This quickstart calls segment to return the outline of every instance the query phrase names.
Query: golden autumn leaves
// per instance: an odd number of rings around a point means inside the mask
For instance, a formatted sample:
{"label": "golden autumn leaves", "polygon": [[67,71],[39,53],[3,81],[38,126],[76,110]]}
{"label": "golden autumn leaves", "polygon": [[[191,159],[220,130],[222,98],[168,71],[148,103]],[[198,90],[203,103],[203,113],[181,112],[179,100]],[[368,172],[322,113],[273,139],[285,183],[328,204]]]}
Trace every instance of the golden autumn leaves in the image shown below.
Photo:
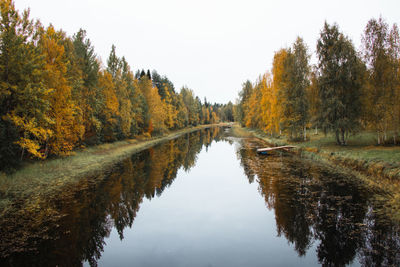
{"label": "golden autumn leaves", "polygon": [[25,11],[21,14],[16,10],[12,0],[1,0],[0,5],[1,11],[0,30],[0,168],[7,168],[22,159],[28,157],[44,159],[50,155],[69,155],[74,148],[129,138],[143,134],[161,134],[167,131],[184,127],[218,122],[223,113],[224,106],[200,101],[189,88],[184,87],[178,94],[167,77],[158,75],[154,70],[152,79],[149,73],[142,75],[139,71],[135,76],[124,57],[117,57],[113,46],[105,68],[95,53],[93,47],[84,30],[79,31],[71,37],[51,25],[46,28],[40,23],[29,19],[29,12]]}

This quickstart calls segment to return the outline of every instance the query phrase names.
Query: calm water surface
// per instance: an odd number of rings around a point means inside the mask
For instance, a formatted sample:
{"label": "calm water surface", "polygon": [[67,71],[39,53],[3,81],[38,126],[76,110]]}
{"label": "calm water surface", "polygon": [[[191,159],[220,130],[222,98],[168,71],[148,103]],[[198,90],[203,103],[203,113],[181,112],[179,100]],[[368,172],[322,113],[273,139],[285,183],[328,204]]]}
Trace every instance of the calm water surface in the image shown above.
{"label": "calm water surface", "polygon": [[0,263],[4,265],[57,266],[293,266],[400,266],[400,244],[399,227],[377,211],[376,192],[371,191],[349,174],[341,173],[337,170],[302,159],[295,155],[278,153],[267,156],[256,155],[255,148],[266,145],[255,139],[243,139],[231,137],[228,129],[215,128],[190,134],[134,155],[100,176],[88,177],[87,181],[53,200],[49,200],[54,220],[48,220],[38,226],[42,231],[33,230],[32,237],[22,244],[14,244]]}

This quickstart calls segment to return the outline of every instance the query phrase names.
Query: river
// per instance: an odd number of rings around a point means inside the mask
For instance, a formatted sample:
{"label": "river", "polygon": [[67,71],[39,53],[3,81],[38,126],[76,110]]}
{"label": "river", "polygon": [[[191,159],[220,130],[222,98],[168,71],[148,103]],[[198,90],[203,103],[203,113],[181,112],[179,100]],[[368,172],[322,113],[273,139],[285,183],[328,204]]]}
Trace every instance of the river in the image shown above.
{"label": "river", "polygon": [[[17,237],[2,252],[0,265],[7,266],[231,266],[400,266],[400,227],[378,209],[381,192],[370,189],[350,173],[302,158],[294,154],[275,152],[267,156],[257,154],[255,148],[267,145],[256,138],[241,138],[232,136],[230,129],[212,128],[191,133],[133,155],[103,173],[83,179],[81,183],[47,201],[38,214],[43,219],[23,218],[23,231],[16,226],[10,234]],[[27,237],[20,241],[20,235]]]}

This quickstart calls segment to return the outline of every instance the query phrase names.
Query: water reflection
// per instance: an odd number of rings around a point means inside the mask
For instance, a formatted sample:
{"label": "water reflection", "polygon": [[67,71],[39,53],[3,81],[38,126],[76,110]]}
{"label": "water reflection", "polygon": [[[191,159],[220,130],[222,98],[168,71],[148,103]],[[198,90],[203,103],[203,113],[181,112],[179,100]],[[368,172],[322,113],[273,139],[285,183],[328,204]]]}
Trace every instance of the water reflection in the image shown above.
{"label": "water reflection", "polygon": [[[238,260],[260,266],[273,262],[266,253],[283,254],[288,252],[280,246],[282,242],[273,236],[272,232],[293,245],[295,261],[299,257],[305,260],[296,263],[305,266],[317,261],[313,256],[314,250],[319,263],[325,266],[343,266],[353,263],[365,266],[400,266],[400,228],[376,210],[375,194],[355,178],[336,170],[285,153],[259,157],[254,149],[261,145],[259,140],[232,138],[224,129],[214,128],[189,134],[136,154],[119,163],[107,172],[93,176],[49,199],[38,198],[36,207],[0,219],[0,266],[81,266],[84,261],[95,267],[106,247],[105,240],[116,231],[120,240],[129,239],[129,228],[135,229],[135,217],[145,199],[152,199],[161,195],[175,181],[179,168],[188,171],[195,166],[199,153],[204,147],[206,151],[213,141],[223,140],[236,145],[238,159],[249,182],[253,186],[254,195],[250,189],[238,191],[232,189],[245,189],[242,183],[230,188],[228,184],[237,178],[243,183],[243,175],[233,168],[219,172],[232,177],[217,180],[224,183],[204,184],[198,191],[214,191],[216,198],[204,199],[200,197],[197,201],[207,209],[212,208],[213,221],[195,217],[199,221],[203,219],[203,233],[198,222],[187,220],[181,223],[198,231],[197,237],[202,235],[216,243],[210,250],[221,249],[222,253],[209,255],[222,255],[218,265],[242,265]],[[187,257],[194,256],[200,261],[205,256],[198,252],[204,243],[194,242],[189,237],[188,243],[193,246],[191,254],[176,254]],[[224,206],[227,210],[221,210],[217,204],[220,198],[236,200]],[[203,173],[207,176],[212,175],[217,164],[205,166]],[[264,216],[264,200],[271,216],[269,221]],[[218,221],[225,231],[215,227],[214,221]],[[239,206],[252,212],[244,213],[239,210]],[[223,166],[238,163],[234,160]],[[137,229],[140,221],[139,216],[136,222]],[[257,194],[256,185],[263,199]],[[249,228],[255,235],[249,235]],[[220,242],[228,237],[230,241]],[[202,214],[195,210],[192,214]],[[274,220],[277,224],[267,223]],[[290,255],[284,255],[285,261]],[[229,190],[222,190],[225,185]],[[161,238],[156,236],[156,243]],[[217,234],[221,237],[218,243]],[[243,257],[241,250],[247,258]]]}
{"label": "water reflection", "polygon": [[109,236],[113,226],[117,230],[121,241],[124,237],[124,229],[132,226],[140,205],[144,198],[150,199],[161,195],[166,188],[171,185],[176,177],[178,169],[183,168],[186,172],[195,165],[197,156],[204,145],[207,149],[213,141],[219,141],[223,131],[218,127],[195,132],[157,146],[136,154],[119,163],[106,173],[88,178],[72,188],[51,199],[41,200],[39,209],[35,212],[28,213],[24,211],[19,214],[11,214],[9,220],[2,218],[0,223],[2,236],[0,266],[80,266],[85,260],[92,266],[96,266],[105,246],[105,238]]}
{"label": "water reflection", "polygon": [[325,266],[342,266],[353,263],[357,259],[363,266],[400,266],[400,246],[399,227],[379,213],[375,211],[374,193],[349,174],[341,174],[340,170],[330,168],[313,163],[306,160],[278,153],[270,156],[258,156],[254,148],[260,145],[259,141],[253,140],[245,140],[238,151],[238,156],[250,183],[256,180],[259,184],[259,191],[265,199],[268,209],[274,209],[278,236],[284,235],[288,242],[293,244],[299,256],[305,256],[308,250],[314,242],[317,242],[317,252],[319,263]]}

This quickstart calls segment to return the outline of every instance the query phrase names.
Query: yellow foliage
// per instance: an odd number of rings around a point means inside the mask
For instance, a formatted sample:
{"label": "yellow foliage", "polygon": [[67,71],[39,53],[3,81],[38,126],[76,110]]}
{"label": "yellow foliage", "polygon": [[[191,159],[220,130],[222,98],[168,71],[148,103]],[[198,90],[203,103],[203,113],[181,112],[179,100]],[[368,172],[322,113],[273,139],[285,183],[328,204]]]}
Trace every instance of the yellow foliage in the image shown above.
{"label": "yellow foliage", "polygon": [[253,128],[264,128],[265,121],[264,123],[262,116],[262,112],[260,103],[260,99],[262,99],[262,87],[260,83],[258,83],[255,87],[250,96],[244,104],[244,110],[245,115],[244,120],[246,127]]}
{"label": "yellow foliage", "polygon": [[16,142],[23,150],[27,150],[29,153],[35,157],[42,158],[42,159],[46,157],[46,155],[40,152],[40,144],[48,140],[52,133],[51,129],[46,129],[39,126],[34,118],[30,119],[26,119],[19,116],[15,114],[9,114],[4,118],[11,121],[24,132],[24,135]]}
{"label": "yellow foliage", "polygon": [[279,134],[282,120],[282,104],[283,102],[282,95],[284,68],[284,62],[287,55],[287,50],[283,49],[275,53],[273,64],[273,77],[269,72],[260,77],[256,83],[250,95],[243,104],[243,108],[244,116],[243,120],[246,127],[263,129],[267,133],[274,135]]}
{"label": "yellow foliage", "polygon": [[166,114],[165,115],[166,117],[165,124],[169,130],[177,126],[178,122],[177,121],[178,111],[174,105],[172,105],[172,98],[168,89],[168,88],[165,87],[165,93],[166,95],[163,101],[163,102],[165,109]]}
{"label": "yellow foliage", "polygon": [[166,112],[167,108],[165,104],[166,103],[161,100],[161,98],[158,93],[158,89],[154,87],[150,90],[149,98],[147,100],[148,105],[152,123],[155,130],[161,130],[165,128],[164,126],[164,122],[166,119]]}
{"label": "yellow foliage", "polygon": [[40,152],[39,149],[40,149],[40,145],[36,142],[33,140],[26,138],[20,138],[20,140],[16,142],[21,148],[26,150],[27,151],[32,155],[35,157],[42,159],[46,158],[45,157],[45,154]]}
{"label": "yellow foliage", "polygon": [[215,112],[213,110],[212,114],[211,118],[212,116],[211,123],[218,123],[220,119],[219,118]]}
{"label": "yellow foliage", "polygon": [[46,61],[45,70],[45,80],[46,86],[52,90],[48,97],[50,108],[48,115],[52,122],[48,126],[53,133],[51,137],[48,141],[49,153],[57,155],[69,155],[83,134],[82,125],[79,120],[78,115],[80,112],[79,108],[73,104],[71,92],[72,89],[67,79],[67,66],[68,62],[65,55],[64,47],[62,43],[66,35],[62,32],[56,32],[52,26],[49,26],[41,38],[40,44]]}
{"label": "yellow foliage", "polygon": [[151,125],[155,131],[162,131],[165,127],[165,122],[167,118],[167,112],[168,108],[165,102],[162,101],[157,88],[152,86],[152,82],[145,76],[138,84],[140,89],[146,100],[149,111],[151,123],[153,124]]}
{"label": "yellow foliage", "polygon": [[112,77],[110,73],[106,71],[102,71],[100,74],[99,81],[99,86],[103,95],[105,106],[103,111],[106,115],[107,116],[107,120],[111,120],[112,117],[115,116],[119,115],[119,103],[116,94],[115,86],[112,80]]}

